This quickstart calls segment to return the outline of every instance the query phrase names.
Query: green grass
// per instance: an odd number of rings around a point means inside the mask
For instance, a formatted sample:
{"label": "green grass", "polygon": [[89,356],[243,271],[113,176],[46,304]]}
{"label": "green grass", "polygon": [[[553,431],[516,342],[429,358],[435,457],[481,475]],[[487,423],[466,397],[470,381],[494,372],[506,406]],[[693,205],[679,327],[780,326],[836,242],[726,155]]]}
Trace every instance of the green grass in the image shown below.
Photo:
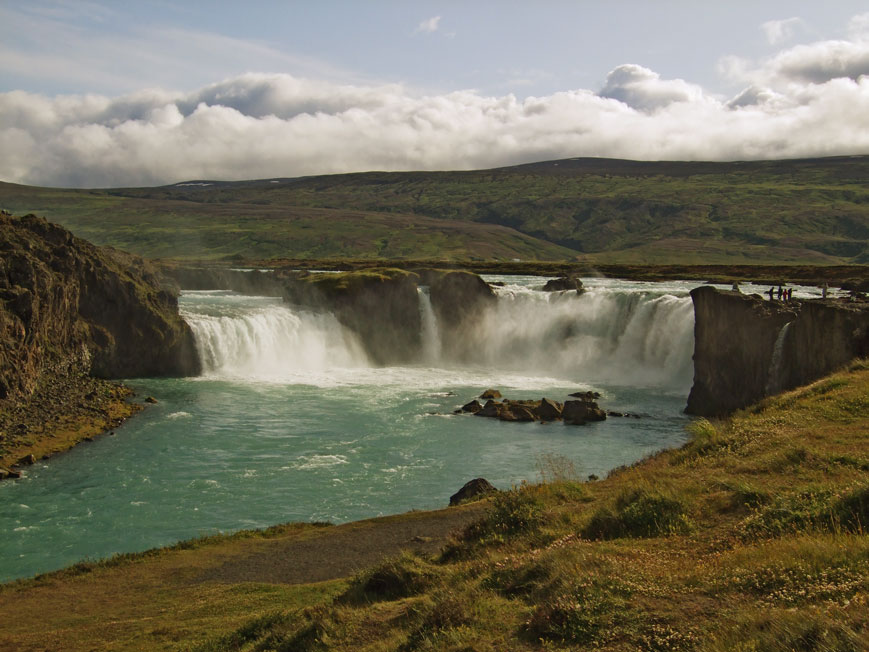
{"label": "green grass", "polygon": [[311,177],[284,181],[218,182],[202,187],[179,186],[104,190],[60,190],[0,184],[0,206],[18,213],[32,211],[43,214],[98,244],[110,244],[152,257],[219,259],[330,258],[485,260],[572,260],[579,256],[587,262],[619,264],[840,264],[869,262],[869,192],[864,181],[869,175],[869,156],[733,163],[638,162],[591,159],[556,161],[492,170],[461,172],[368,173]]}

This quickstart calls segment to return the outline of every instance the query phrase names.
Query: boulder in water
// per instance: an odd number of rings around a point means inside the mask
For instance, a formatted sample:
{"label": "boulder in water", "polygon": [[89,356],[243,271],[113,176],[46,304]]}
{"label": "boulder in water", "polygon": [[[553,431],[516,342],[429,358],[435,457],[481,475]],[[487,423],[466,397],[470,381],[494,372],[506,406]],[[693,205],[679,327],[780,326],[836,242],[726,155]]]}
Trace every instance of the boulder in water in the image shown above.
{"label": "boulder in water", "polygon": [[565,424],[574,425],[584,425],[589,422],[596,421],[602,421],[606,419],[606,413],[592,400],[576,400],[565,402],[563,407],[562,414]]}
{"label": "boulder in water", "polygon": [[475,414],[482,410],[483,406],[475,399],[464,405],[458,410],[455,412],[460,413],[471,413]]}
{"label": "boulder in water", "polygon": [[557,402],[551,400],[544,397],[536,407],[534,413],[541,421],[554,421],[562,418],[563,405]]}
{"label": "boulder in water", "polygon": [[465,502],[480,498],[486,495],[496,492],[497,490],[493,485],[483,478],[475,478],[467,483],[457,492],[450,497],[450,506],[455,506]]}
{"label": "boulder in water", "polygon": [[476,416],[487,417],[498,417],[500,411],[501,405],[490,399],[486,403],[481,409],[475,413]]}
{"label": "boulder in water", "polygon": [[481,394],[479,398],[484,399],[498,399],[502,398],[502,394],[498,390],[489,388]]}
{"label": "boulder in water", "polygon": [[532,410],[525,406],[517,402],[510,402],[502,405],[497,418],[504,421],[531,422],[535,421],[537,418]]}
{"label": "boulder in water", "polygon": [[594,400],[598,399],[602,396],[599,392],[591,391],[586,391],[584,392],[577,392],[569,394],[570,397],[582,399],[587,400]]}

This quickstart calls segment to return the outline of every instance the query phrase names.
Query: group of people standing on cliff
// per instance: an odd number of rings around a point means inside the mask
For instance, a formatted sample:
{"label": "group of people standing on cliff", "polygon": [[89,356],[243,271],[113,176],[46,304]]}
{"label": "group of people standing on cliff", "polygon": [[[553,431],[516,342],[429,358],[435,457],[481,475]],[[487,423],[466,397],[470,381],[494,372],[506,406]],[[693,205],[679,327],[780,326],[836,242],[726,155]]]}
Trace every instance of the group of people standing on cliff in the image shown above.
{"label": "group of people standing on cliff", "polygon": [[777,294],[774,287],[770,287],[767,293],[770,301],[774,301],[774,293],[776,296],[777,300],[782,301],[788,302],[792,300],[793,292],[793,288],[783,288],[781,285],[778,287]]}

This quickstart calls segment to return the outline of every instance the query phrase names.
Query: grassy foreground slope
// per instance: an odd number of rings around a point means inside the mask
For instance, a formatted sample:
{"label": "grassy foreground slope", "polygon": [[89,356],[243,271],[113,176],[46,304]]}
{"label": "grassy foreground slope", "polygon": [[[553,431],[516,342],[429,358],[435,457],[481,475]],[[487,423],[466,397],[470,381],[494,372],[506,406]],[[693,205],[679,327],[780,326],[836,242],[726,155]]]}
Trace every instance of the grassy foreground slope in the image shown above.
{"label": "grassy foreground slope", "polygon": [[580,256],[587,262],[634,264],[768,263],[815,264],[869,263],[869,156],[795,160],[721,163],[685,162],[641,162],[604,159],[566,159],[491,170],[459,172],[380,172],[238,182],[190,182],[156,188],[66,191],[0,184],[0,206],[17,213],[35,211],[57,220],[83,237],[151,256],[204,257],[238,256],[252,259],[321,257],[569,260]]}
{"label": "grassy foreground slope", "polygon": [[[808,386],[768,400],[721,423],[694,422],[691,441],[681,449],[662,453],[596,481],[579,482],[567,460],[545,460],[541,465],[543,483],[500,493],[438,553],[405,553],[387,558],[347,578],[312,584],[289,584],[241,573],[265,546],[283,546],[279,562],[291,566],[299,557],[292,542],[301,538],[324,548],[347,529],[379,526],[371,521],[330,528],[284,526],[267,535],[206,541],[105,564],[85,564],[74,570],[0,588],[0,649],[46,649],[43,642],[63,639],[65,649],[190,649],[202,651],[305,650],[573,650],[580,649],[665,651],[856,651],[869,649],[869,366],[866,360]],[[393,523],[456,513],[452,510],[392,517]],[[331,564],[336,553],[318,557]],[[64,607],[74,595],[77,607]]]}

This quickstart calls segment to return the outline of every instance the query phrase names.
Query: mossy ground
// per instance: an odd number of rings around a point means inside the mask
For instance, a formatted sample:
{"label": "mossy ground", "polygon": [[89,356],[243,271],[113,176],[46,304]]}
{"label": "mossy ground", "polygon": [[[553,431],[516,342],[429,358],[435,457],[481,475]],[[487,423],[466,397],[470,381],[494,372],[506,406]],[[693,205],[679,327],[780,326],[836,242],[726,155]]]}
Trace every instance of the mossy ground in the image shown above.
{"label": "mossy ground", "polygon": [[[848,369],[717,422],[701,421],[692,428],[694,437],[683,449],[664,452],[591,483],[574,478],[569,464],[552,461],[544,471],[549,483],[522,486],[498,495],[478,520],[463,528],[438,554],[396,554],[343,580],[314,585],[191,583],[189,572],[220,554],[228,561],[244,559],[246,540],[205,543],[200,548],[165,553],[66,579],[58,577],[45,586],[25,582],[0,592],[0,615],[17,626],[8,644],[37,640],[40,630],[63,631],[71,642],[92,633],[87,649],[123,649],[136,640],[194,650],[550,650],[849,651],[869,649],[869,364],[857,361]],[[125,618],[107,617],[96,596],[106,593],[111,578],[115,600],[130,600]],[[61,602],[87,590],[89,609],[73,615]],[[147,565],[166,584],[142,588],[139,575]],[[155,605],[143,604],[140,595],[154,595]],[[14,610],[27,604],[30,615]]]}

